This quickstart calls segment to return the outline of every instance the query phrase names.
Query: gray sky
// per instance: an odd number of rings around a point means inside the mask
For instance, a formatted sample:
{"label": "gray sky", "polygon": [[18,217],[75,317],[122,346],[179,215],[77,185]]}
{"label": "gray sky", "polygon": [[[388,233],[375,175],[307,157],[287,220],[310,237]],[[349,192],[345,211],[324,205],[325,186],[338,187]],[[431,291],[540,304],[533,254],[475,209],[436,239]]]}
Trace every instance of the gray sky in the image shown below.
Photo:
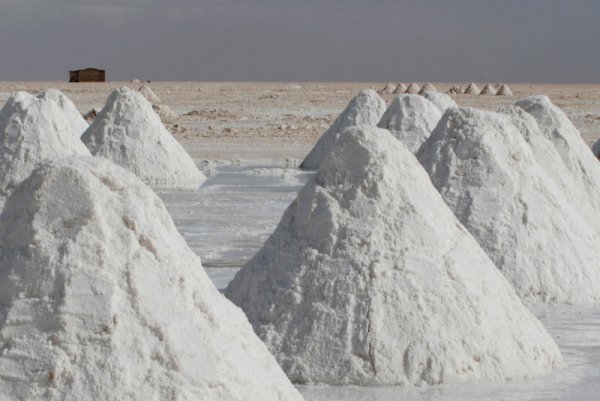
{"label": "gray sky", "polygon": [[66,80],[68,69],[88,67],[106,68],[109,80],[128,80],[135,78],[157,80],[356,81],[492,81],[523,82],[600,82],[600,1],[594,0],[200,0],[0,0],[0,80]]}

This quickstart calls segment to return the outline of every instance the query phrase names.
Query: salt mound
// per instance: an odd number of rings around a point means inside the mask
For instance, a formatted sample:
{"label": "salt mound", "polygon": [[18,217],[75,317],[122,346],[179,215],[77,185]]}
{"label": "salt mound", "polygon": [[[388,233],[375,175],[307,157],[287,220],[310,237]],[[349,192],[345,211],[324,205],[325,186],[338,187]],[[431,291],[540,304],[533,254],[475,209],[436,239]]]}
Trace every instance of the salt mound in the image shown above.
{"label": "salt mound", "polygon": [[379,93],[384,94],[392,94],[394,91],[396,87],[396,86],[394,83],[390,82],[388,82],[385,86]]}
{"label": "salt mound", "polygon": [[529,302],[559,302],[582,303],[600,301],[600,271],[593,249],[600,238],[597,233],[570,203],[555,182],[538,162],[531,148],[524,137],[529,134],[513,124],[514,119],[503,114],[469,109],[448,109],[427,142],[423,144],[417,156],[449,207],[477,240],[523,299]]}
{"label": "salt mound", "polygon": [[451,94],[463,94],[464,92],[463,88],[460,86],[456,86],[456,85],[449,89],[448,93]]}
{"label": "salt mound", "polygon": [[161,121],[166,122],[171,122],[177,118],[178,116],[168,105],[164,104],[159,104],[157,105],[152,105],[153,110],[158,114]]}
{"label": "salt mound", "polygon": [[475,83],[469,83],[466,88],[464,92],[464,94],[468,94],[477,95],[481,92]]}
{"label": "salt mound", "polygon": [[503,84],[502,84],[499,88],[496,94],[496,95],[501,96],[513,96],[513,94],[509,87],[507,85]]}
{"label": "salt mound", "polygon": [[[73,115],[70,101],[57,91],[47,91],[36,96],[23,92],[17,92],[12,95],[0,111],[0,195],[5,195],[29,175],[37,163],[43,160],[68,155],[89,155],[89,152],[80,140],[80,122]],[[80,114],[78,119],[83,120]]]}
{"label": "salt mound", "polygon": [[352,128],[336,142],[334,151],[325,159],[316,176],[304,187],[285,213],[277,229],[258,253],[236,276],[226,290],[226,295],[242,308],[255,329],[293,382],[366,385],[431,384],[506,380],[540,375],[561,364],[560,352],[543,327],[522,304],[510,286],[475,241],[450,212],[413,156],[386,131],[371,127]]}
{"label": "salt mound", "polygon": [[156,94],[150,87],[146,85],[142,85],[138,90],[144,97],[147,100],[152,104],[159,104],[161,103],[161,99]]}
{"label": "salt mound", "polygon": [[496,90],[490,83],[486,84],[482,90],[481,89],[480,95],[496,95]]}
{"label": "salt mound", "polygon": [[405,92],[407,94],[418,94],[420,90],[420,89],[419,85],[415,83],[411,83],[407,88]]}
{"label": "salt mound", "polygon": [[406,85],[403,83],[399,83],[393,92],[393,94],[400,94],[404,93],[407,89]]}
{"label": "salt mound", "polygon": [[438,107],[424,97],[417,95],[402,95],[393,99],[390,105],[381,118],[377,126],[388,130],[408,148],[410,152],[416,153],[421,145],[429,136],[440,119],[442,115]]}
{"label": "salt mound", "polygon": [[324,158],[331,150],[333,144],[345,129],[354,126],[375,126],[379,121],[386,109],[386,104],[377,94],[373,89],[367,89],[360,92],[356,97],[352,99],[344,110],[337,118],[331,126],[319,139],[316,144],[300,166],[303,169],[317,169]]}
{"label": "salt mound", "polygon": [[40,95],[42,98],[55,100],[54,101],[58,104],[66,119],[69,123],[74,131],[79,136],[87,129],[89,125],[70,99],[57,89],[48,89]]}
{"label": "salt mound", "polygon": [[265,347],[255,335],[243,314],[217,291],[204,271],[198,258],[181,237],[160,199],[134,176],[106,160],[87,157],[45,162],[11,195],[0,218],[0,342],[0,399],[5,400],[80,401],[85,400],[238,400],[302,400],[287,379]]}
{"label": "salt mound", "polygon": [[421,94],[432,103],[439,109],[441,113],[444,113],[446,109],[454,107],[458,107],[455,101],[449,96],[443,93],[435,91],[426,91]]}
{"label": "salt mound", "polygon": [[107,158],[117,164],[133,172],[144,181],[153,186],[163,187],[196,188],[206,179],[198,169],[191,158],[181,146],[166,129],[148,101],[138,92],[125,88],[121,88],[112,92],[108,99],[106,104],[83,135],[81,139],[88,147],[93,155]]}
{"label": "salt mound", "polygon": [[[595,221],[600,211],[600,165],[582,138],[580,133],[560,108],[554,105],[547,96],[529,96],[514,103],[531,115],[536,121],[541,133],[532,137],[539,138],[536,143],[532,145],[536,157],[542,166],[554,179],[559,185],[572,204],[576,206],[579,212],[585,215],[588,221]],[[551,153],[550,147],[554,147],[558,157],[544,156]]]}
{"label": "salt mound", "polygon": [[419,94],[422,95],[427,91],[429,91],[436,92],[437,90],[434,85],[428,82],[420,89]]}

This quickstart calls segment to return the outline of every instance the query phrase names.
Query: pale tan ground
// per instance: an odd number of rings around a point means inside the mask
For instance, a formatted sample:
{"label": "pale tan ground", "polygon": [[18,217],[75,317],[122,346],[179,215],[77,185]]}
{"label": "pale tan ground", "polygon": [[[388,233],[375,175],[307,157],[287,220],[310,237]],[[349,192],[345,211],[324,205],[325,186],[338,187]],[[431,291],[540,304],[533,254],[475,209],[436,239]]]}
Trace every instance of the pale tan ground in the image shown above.
{"label": "pale tan ground", "polygon": [[[371,87],[378,90],[384,87],[384,83],[299,83],[205,82],[153,82],[148,84],[165,104],[169,105],[179,116],[175,121],[166,125],[194,157],[204,159],[235,157],[245,159],[268,157],[285,158],[303,158],[318,138],[346,105],[361,89]],[[514,97],[471,95],[452,95],[459,105],[490,109],[513,103],[516,99],[532,94],[547,94],[552,101],[563,109],[580,130],[586,142],[591,145],[600,135],[600,85],[524,84],[510,84]],[[13,91],[20,90],[35,92],[48,88],[59,89],[71,98],[81,112],[85,113],[93,108],[99,111],[111,90],[125,85],[137,89],[140,85],[127,82],[91,83],[42,82],[0,82],[0,102],[4,102]],[[455,84],[434,83],[437,89],[445,92]],[[388,103],[395,95],[382,95]],[[481,89],[486,83],[478,83]]]}

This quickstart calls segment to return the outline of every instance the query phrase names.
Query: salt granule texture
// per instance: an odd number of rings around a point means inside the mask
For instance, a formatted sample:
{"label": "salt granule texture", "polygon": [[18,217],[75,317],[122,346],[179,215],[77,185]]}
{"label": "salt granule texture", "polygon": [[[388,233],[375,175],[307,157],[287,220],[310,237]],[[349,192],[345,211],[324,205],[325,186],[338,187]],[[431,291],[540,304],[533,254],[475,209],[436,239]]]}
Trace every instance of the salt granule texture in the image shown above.
{"label": "salt granule texture", "polygon": [[49,90],[37,95],[21,92],[13,93],[0,111],[0,195],[6,195],[17,185],[29,175],[37,163],[43,160],[68,155],[89,155],[90,153],[80,139],[83,127],[87,125],[72,103],[62,94],[55,90]]}
{"label": "salt granule texture", "polygon": [[386,109],[385,101],[372,89],[367,89],[361,91],[356,97],[351,100],[347,106],[330,127],[319,139],[313,148],[300,166],[303,169],[311,169],[316,170],[324,158],[331,150],[333,144],[345,129],[354,126],[375,126],[379,121]]}
{"label": "salt granule texture", "polygon": [[435,130],[416,155],[446,203],[512,284],[519,295],[527,302],[555,302],[586,303],[600,300],[600,270],[593,249],[600,239],[598,233],[569,200],[557,183],[539,162],[531,146],[525,137],[529,135],[543,135],[538,131],[524,128],[533,122],[514,115],[465,108],[447,110]]}
{"label": "salt granule texture", "polygon": [[432,103],[439,109],[441,113],[444,113],[446,109],[453,107],[459,107],[456,103],[449,95],[436,91],[424,91],[421,95]]}
{"label": "salt granule texture", "polygon": [[181,237],[159,197],[132,174],[106,160],[87,156],[43,162],[10,196],[0,220],[0,399],[15,401],[113,401],[130,400],[161,401],[302,400],[240,311],[217,291],[202,268],[200,260]]}
{"label": "salt granule texture", "polygon": [[501,381],[542,375],[563,364],[560,351],[539,321],[524,307],[512,288],[485,253],[447,207],[414,156],[386,130],[355,126],[340,137],[312,180],[303,188],[261,250],[237,274],[226,290],[226,295],[244,310],[259,337],[265,342],[291,380],[297,383],[324,383],[336,385],[398,385]]}
{"label": "salt granule texture", "polygon": [[148,101],[138,92],[124,87],[113,91],[108,98],[106,104],[83,135],[82,139],[94,156],[104,157],[134,173],[146,183],[155,187],[198,188],[206,178],[197,168],[192,159],[183,148],[166,129]]}
{"label": "salt granule texture", "polygon": [[388,130],[409,149],[412,153],[416,153],[421,145],[429,136],[440,119],[442,114],[439,108],[424,97],[419,95],[410,94],[399,96],[393,99],[390,105],[381,118],[377,126]]}

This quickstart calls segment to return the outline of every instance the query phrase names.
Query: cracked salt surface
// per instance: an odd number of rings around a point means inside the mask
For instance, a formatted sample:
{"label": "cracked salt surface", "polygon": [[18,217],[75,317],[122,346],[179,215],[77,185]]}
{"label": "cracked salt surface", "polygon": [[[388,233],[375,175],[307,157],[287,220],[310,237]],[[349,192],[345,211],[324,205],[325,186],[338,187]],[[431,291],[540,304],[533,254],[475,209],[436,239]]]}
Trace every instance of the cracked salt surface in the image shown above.
{"label": "cracked salt surface", "polygon": [[[282,163],[278,160],[260,161],[260,165],[238,163],[234,165],[225,164],[216,167],[215,172],[198,192],[161,192],[161,196],[178,227],[194,251],[202,257],[203,264],[217,288],[224,288],[238,270],[260,247],[274,229],[285,209],[312,174],[288,167],[288,175],[281,175]],[[450,400],[561,400],[568,401],[596,399],[600,393],[600,307],[550,306],[537,306],[534,311],[560,347],[567,367],[537,379],[493,384],[458,385],[419,387],[375,387],[297,386],[307,401],[351,401]],[[253,174],[259,168],[264,174]]]}

